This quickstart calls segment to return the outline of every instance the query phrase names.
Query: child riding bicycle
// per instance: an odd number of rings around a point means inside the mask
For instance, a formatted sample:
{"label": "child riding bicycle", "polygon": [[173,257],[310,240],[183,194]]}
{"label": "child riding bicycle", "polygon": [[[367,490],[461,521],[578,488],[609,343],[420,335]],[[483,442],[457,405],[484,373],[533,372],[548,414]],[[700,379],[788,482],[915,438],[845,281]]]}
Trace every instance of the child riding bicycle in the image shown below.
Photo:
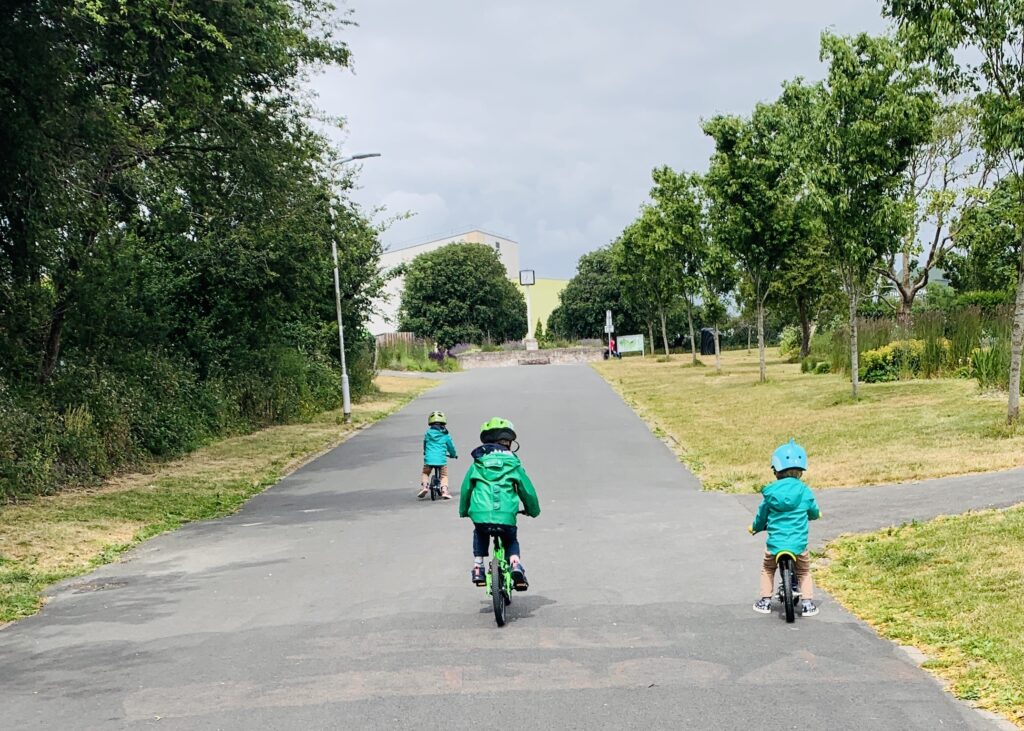
{"label": "child riding bicycle", "polygon": [[485,585],[484,559],[488,554],[489,535],[492,529],[500,529],[511,567],[514,589],[524,592],[528,587],[525,570],[520,558],[520,547],[517,534],[517,515],[521,501],[530,517],[537,517],[540,513],[540,507],[534,487],[517,456],[510,450],[517,437],[512,422],[496,416],[481,426],[481,445],[472,452],[473,462],[462,483],[459,512],[460,517],[470,517],[474,523],[473,542],[474,565],[471,574],[474,585]]}
{"label": "child riding bicycle", "polygon": [[800,584],[801,612],[805,618],[819,613],[813,598],[813,581],[811,577],[808,545],[809,520],[820,519],[821,513],[812,492],[800,479],[808,464],[806,451],[792,439],[787,443],[777,448],[772,455],[771,464],[776,481],[763,488],[763,499],[748,532],[752,534],[768,530],[767,549],[763,557],[760,584],[760,598],[753,606],[754,611],[770,614],[777,562],[776,558],[780,552],[791,552],[795,557],[795,579]]}
{"label": "child riding bicycle", "polygon": [[423,465],[421,473],[421,488],[417,495],[421,500],[429,494],[429,482],[431,474],[435,467],[440,467],[441,491],[441,498],[447,500],[451,498],[448,488],[448,476],[447,457],[457,458],[455,447],[446,427],[446,415],[440,411],[433,411],[428,418],[428,428],[423,439]]}

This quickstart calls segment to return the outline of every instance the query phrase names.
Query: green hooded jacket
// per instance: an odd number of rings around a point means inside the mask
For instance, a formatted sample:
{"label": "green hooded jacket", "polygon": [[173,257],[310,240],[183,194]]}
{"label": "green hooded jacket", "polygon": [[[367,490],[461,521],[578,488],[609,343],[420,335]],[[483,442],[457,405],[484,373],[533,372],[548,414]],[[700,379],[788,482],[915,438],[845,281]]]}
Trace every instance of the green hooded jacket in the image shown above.
{"label": "green hooded jacket", "polygon": [[462,482],[459,510],[460,517],[470,517],[474,523],[488,523],[504,525],[516,525],[520,501],[524,506],[529,516],[536,517],[540,514],[540,507],[535,490],[518,457],[506,448],[495,444],[485,444],[474,450],[472,454],[474,460]]}
{"label": "green hooded jacket", "polygon": [[767,549],[771,554],[777,554],[781,551],[789,551],[798,555],[807,550],[809,521],[819,519],[821,514],[812,491],[799,479],[790,477],[779,480],[766,486],[762,493],[763,498],[751,527],[752,533],[768,530]]}

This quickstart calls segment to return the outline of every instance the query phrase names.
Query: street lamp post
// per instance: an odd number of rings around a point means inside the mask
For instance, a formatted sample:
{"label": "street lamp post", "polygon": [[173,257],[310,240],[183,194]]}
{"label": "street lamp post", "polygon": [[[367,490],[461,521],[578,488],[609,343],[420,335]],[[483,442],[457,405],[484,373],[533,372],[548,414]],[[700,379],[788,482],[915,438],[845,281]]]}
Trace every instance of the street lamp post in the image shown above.
{"label": "street lamp post", "polygon": [[[333,270],[336,305],[342,375],[343,419],[345,423],[351,422],[351,403],[349,378],[347,370],[341,302],[339,270],[337,247],[335,239],[332,235],[332,252],[334,271]],[[342,159],[338,164],[344,164],[352,161],[380,156],[380,153],[365,153],[355,155]]]}

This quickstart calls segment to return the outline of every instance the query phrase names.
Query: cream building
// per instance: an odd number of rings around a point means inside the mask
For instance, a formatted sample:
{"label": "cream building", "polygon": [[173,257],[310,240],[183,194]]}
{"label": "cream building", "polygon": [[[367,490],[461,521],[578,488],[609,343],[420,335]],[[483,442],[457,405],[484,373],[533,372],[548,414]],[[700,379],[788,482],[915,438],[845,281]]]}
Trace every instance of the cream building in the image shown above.
{"label": "cream building", "polygon": [[[505,267],[509,278],[515,282],[519,282],[520,259],[519,244],[513,240],[479,230],[472,230],[463,233],[402,248],[389,250],[381,256],[381,267],[385,270],[391,269],[400,264],[410,262],[421,254],[429,252],[451,243],[461,242],[482,244],[494,248]],[[386,288],[387,298],[375,303],[373,316],[367,326],[371,334],[376,335],[397,331],[398,311],[404,286],[404,277],[399,277],[390,281]]]}

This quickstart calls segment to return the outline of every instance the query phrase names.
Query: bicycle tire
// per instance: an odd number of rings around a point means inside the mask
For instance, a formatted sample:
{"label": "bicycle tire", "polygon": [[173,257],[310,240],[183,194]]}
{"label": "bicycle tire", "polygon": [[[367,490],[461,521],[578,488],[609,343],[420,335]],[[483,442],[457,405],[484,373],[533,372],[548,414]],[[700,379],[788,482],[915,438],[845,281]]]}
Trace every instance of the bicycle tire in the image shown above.
{"label": "bicycle tire", "polygon": [[435,502],[440,495],[440,480],[436,469],[432,471],[429,487],[430,491],[430,500]]}
{"label": "bicycle tire", "polygon": [[497,557],[494,557],[491,562],[491,568],[492,576],[491,584],[492,602],[497,625],[502,628],[506,623],[506,606],[503,576],[501,568],[501,564]]}
{"label": "bicycle tire", "polygon": [[786,622],[791,623],[795,622],[795,599],[793,589],[793,571],[792,560],[787,557],[782,559],[780,568],[782,576],[785,613]]}

